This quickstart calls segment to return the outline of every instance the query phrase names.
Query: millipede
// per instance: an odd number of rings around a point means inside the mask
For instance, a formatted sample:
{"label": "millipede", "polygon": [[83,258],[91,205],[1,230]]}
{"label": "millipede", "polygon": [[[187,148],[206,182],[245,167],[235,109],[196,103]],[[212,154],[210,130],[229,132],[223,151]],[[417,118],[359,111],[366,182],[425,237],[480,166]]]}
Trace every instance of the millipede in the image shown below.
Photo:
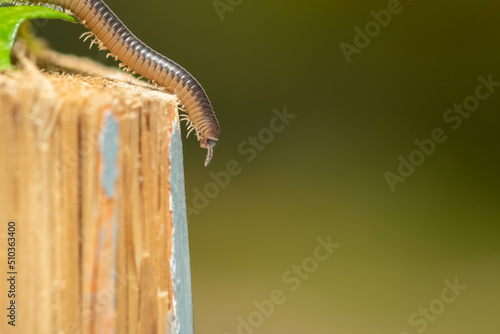
{"label": "millipede", "polygon": [[213,154],[213,148],[219,139],[220,127],[208,97],[201,85],[188,71],[175,62],[152,49],[134,35],[102,0],[61,0],[43,1],[20,0],[11,2],[18,4],[44,4],[57,9],[61,9],[79,20],[89,31],[86,38],[92,37],[91,46],[95,43],[102,50],[109,50],[109,54],[121,62],[120,66],[163,87],[177,96],[186,114],[182,115],[187,122],[187,136],[194,131],[202,148],[207,148],[207,155],[205,161],[205,167],[211,161]]}

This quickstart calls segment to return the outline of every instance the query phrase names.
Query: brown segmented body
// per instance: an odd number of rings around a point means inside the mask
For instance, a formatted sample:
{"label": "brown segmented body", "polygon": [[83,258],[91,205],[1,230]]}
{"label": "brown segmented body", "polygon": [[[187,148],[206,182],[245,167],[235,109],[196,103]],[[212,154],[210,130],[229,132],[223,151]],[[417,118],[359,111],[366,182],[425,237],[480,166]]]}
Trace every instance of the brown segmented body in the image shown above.
{"label": "brown segmented body", "polygon": [[205,166],[209,163],[213,154],[213,146],[218,142],[220,131],[219,125],[210,102],[204,90],[194,77],[177,63],[162,55],[152,49],[136,37],[120,20],[102,0],[53,0],[37,1],[27,0],[27,2],[42,3],[59,6],[66,10],[68,10],[86,26],[104,47],[130,69],[144,77],[157,83],[178,96],[187,113],[188,127],[188,134],[194,130],[200,142],[200,146],[208,149]]}

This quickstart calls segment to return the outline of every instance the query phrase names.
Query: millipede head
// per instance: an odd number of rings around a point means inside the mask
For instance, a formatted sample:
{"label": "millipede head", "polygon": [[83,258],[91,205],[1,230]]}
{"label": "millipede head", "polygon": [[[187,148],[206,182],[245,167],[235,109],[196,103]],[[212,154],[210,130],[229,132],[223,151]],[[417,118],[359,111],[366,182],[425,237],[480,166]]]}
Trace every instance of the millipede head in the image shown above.
{"label": "millipede head", "polygon": [[217,143],[217,139],[211,138],[206,138],[202,137],[204,138],[200,138],[200,146],[207,149],[207,155],[204,164],[206,166],[209,164],[213,156],[213,148],[216,144]]}

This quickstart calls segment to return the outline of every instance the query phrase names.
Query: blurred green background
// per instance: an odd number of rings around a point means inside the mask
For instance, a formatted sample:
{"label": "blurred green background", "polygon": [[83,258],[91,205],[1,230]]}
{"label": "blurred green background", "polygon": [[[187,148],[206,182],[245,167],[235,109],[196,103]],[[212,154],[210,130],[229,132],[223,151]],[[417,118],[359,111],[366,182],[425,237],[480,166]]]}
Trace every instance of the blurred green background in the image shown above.
{"label": "blurred green background", "polygon": [[[193,137],[184,141],[186,189],[189,219],[195,325],[196,333],[374,333],[499,333],[500,177],[500,87],[486,99],[455,130],[442,118],[448,109],[474,95],[481,76],[500,82],[499,3],[491,1],[466,2],[403,0],[385,28],[371,24],[371,41],[348,61],[339,46],[343,42],[355,46],[356,27],[364,31],[374,14],[395,4],[392,0],[362,1],[254,1],[223,0],[216,2],[233,8],[219,15],[212,0],[158,1],[126,1],[110,0],[106,1],[135,34],[152,47],[183,65],[201,82],[213,103],[222,131],[212,164],[203,168],[204,152]],[[91,49],[77,38],[84,30],[83,26],[51,21],[39,29],[57,51],[85,55],[104,62],[105,53]],[[413,141],[428,139],[435,128],[443,129],[446,139],[392,191],[383,173],[398,173],[399,155],[407,159],[418,148]],[[328,239],[341,245],[324,261],[312,260],[319,239]],[[268,130],[276,109],[282,112],[285,106],[288,113],[296,116],[279,133]],[[240,167],[223,185],[214,187],[212,173],[221,174],[232,160]],[[254,136],[261,149],[253,156],[243,151],[251,146],[249,136]],[[269,306],[272,290],[281,290],[283,303]],[[444,290],[456,280],[466,290]],[[259,311],[254,301],[268,308]],[[212,197],[201,201],[199,193]]]}

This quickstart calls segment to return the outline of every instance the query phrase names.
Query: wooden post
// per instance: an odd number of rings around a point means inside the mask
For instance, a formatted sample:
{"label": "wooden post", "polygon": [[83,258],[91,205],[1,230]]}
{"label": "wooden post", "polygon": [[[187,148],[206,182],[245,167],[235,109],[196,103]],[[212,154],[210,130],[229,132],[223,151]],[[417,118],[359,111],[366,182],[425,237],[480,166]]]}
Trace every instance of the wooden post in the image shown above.
{"label": "wooden post", "polygon": [[[44,60],[66,69],[82,67],[86,73],[99,73],[102,77],[42,71],[25,59],[22,71],[0,72],[0,310],[0,333],[156,333],[193,334],[190,270],[181,141],[176,98],[118,71],[106,69],[87,60],[47,53]],[[15,223],[15,267],[8,269],[8,222]],[[8,324],[11,300],[15,301],[15,327]],[[10,275],[15,277],[15,298],[8,297]]]}

